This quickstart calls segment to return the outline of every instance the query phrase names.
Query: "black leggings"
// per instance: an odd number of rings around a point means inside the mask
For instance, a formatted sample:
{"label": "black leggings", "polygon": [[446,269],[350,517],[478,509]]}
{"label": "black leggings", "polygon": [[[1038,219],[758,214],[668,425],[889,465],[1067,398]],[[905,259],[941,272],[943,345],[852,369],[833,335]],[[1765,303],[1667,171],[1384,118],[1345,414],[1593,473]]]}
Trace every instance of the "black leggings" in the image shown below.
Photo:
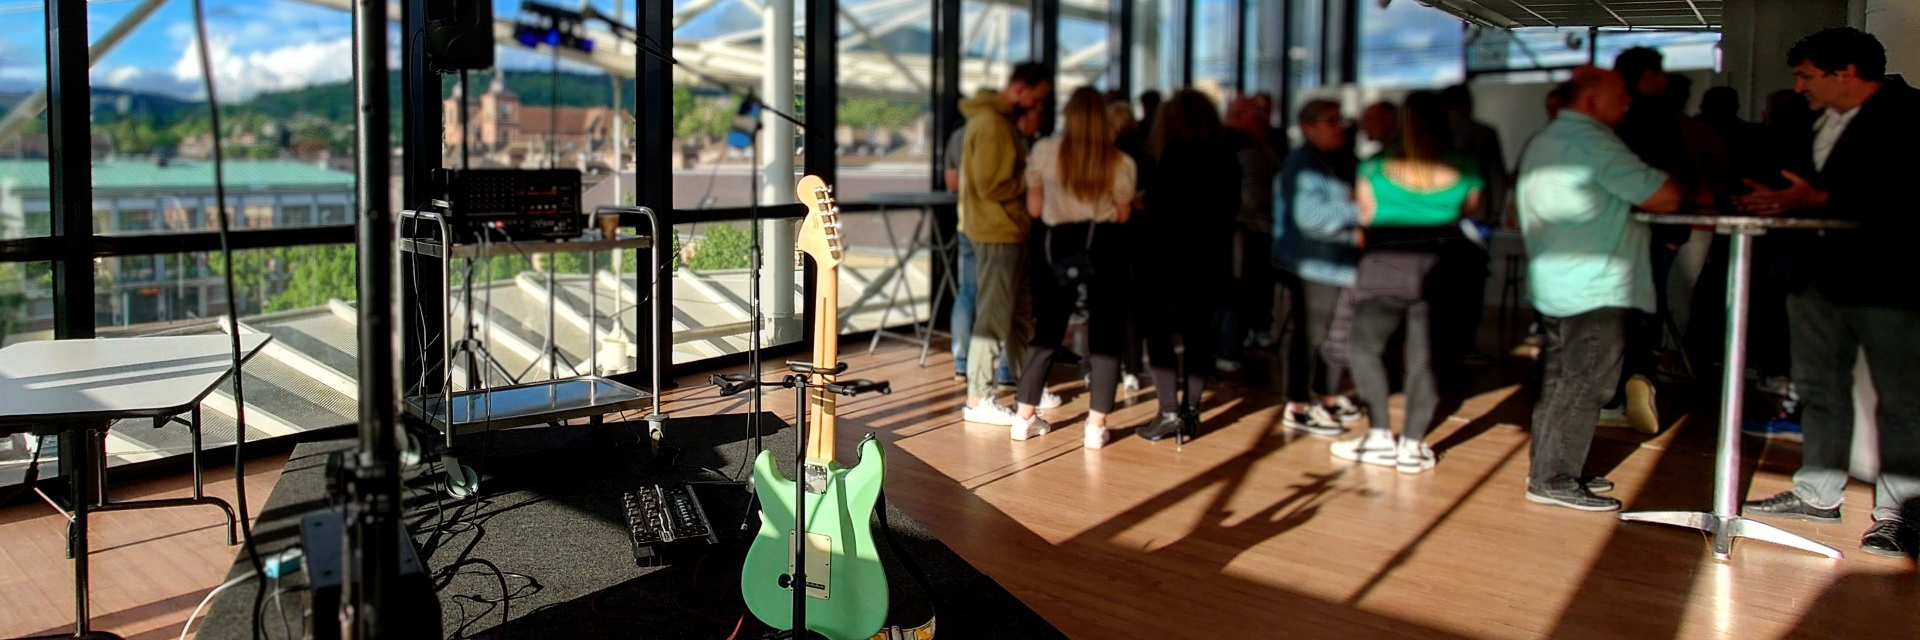
{"label": "black leggings", "polygon": [[[1186,399],[1197,407],[1207,382],[1215,370],[1214,349],[1217,339],[1212,322],[1216,309],[1214,305],[1201,303],[1178,305],[1159,300],[1144,312],[1141,317],[1160,413],[1176,413],[1180,407],[1178,392],[1179,371],[1176,366],[1182,367],[1186,376]],[[1176,340],[1181,350],[1176,353]]]}
{"label": "black leggings", "polygon": [[1384,357],[1387,344],[1404,319],[1406,323],[1404,353],[1406,408],[1402,437],[1416,442],[1423,439],[1433,419],[1438,399],[1437,385],[1432,366],[1432,327],[1429,304],[1426,300],[1380,297],[1358,302],[1355,308],[1349,345],[1350,368],[1359,396],[1368,408],[1372,429],[1385,429],[1391,426],[1388,399],[1391,392]]}
{"label": "black leggings", "polygon": [[[1119,260],[1117,225],[1097,225],[1081,223],[1035,228],[1035,232],[1045,236],[1029,245],[1034,248],[1029,272],[1036,326],[1018,382],[1016,402],[1037,406],[1046,388],[1053,354],[1061,345],[1081,292],[1058,285],[1046,249],[1051,245],[1051,258],[1058,261],[1086,250],[1092,260],[1094,274],[1086,283],[1086,295],[1091,411],[1110,414],[1115,404],[1119,377],[1119,363],[1126,331],[1126,293],[1122,287],[1125,264]],[[1091,249],[1087,233],[1094,232]]]}

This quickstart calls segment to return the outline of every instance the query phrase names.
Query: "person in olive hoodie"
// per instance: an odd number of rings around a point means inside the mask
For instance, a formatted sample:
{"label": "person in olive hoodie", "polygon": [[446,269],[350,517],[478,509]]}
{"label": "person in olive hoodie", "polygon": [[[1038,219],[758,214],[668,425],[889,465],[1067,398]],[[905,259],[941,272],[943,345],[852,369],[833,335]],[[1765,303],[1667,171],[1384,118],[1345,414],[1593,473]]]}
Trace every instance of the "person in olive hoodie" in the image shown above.
{"label": "person in olive hoodie", "polygon": [[[964,421],[1013,427],[1013,411],[992,401],[993,379],[1003,343],[1008,346],[1010,362],[1023,362],[1024,348],[1032,332],[1031,301],[1026,285],[1028,231],[1032,220],[1025,208],[1025,143],[1015,124],[1022,113],[1041,107],[1051,90],[1050,74],[1042,64],[1029,62],[1014,67],[1004,91],[984,89],[959,104],[966,119],[959,192],[960,231],[974,245],[977,285],[974,321],[967,360],[968,396],[963,411]],[[1039,433],[1011,433],[1014,439],[1023,440]]]}

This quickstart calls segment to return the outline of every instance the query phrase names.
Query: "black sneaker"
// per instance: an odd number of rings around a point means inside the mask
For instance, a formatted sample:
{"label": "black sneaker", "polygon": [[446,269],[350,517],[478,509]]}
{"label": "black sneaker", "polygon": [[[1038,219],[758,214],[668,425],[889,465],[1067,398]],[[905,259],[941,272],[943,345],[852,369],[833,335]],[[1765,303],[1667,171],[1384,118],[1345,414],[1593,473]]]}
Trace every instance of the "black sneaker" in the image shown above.
{"label": "black sneaker", "polygon": [[[1579,478],[1580,483],[1589,491],[1598,494],[1607,493],[1612,492],[1615,488],[1615,484],[1608,479],[1602,476],[1588,476]],[[1528,480],[1530,484],[1530,477]]]}
{"label": "black sneaker", "polygon": [[1861,544],[1861,550],[1881,556],[1903,557],[1912,556],[1920,547],[1915,540],[1915,532],[1904,526],[1901,520],[1878,520],[1864,535]]}
{"label": "black sneaker", "polygon": [[1177,413],[1168,412],[1160,414],[1147,424],[1136,431],[1137,435],[1149,441],[1158,441],[1174,435],[1182,427],[1182,421]]}
{"label": "black sneaker", "polygon": [[1539,488],[1529,487],[1526,494],[1527,500],[1534,503],[1558,506],[1582,511],[1597,512],[1607,512],[1616,511],[1621,508],[1621,502],[1616,499],[1597,495],[1582,485],[1564,488]]}
{"label": "black sneaker", "polygon": [[1842,516],[1839,508],[1819,508],[1807,503],[1791,491],[1786,491],[1764,499],[1743,502],[1743,513],[1822,522],[1839,522]]}

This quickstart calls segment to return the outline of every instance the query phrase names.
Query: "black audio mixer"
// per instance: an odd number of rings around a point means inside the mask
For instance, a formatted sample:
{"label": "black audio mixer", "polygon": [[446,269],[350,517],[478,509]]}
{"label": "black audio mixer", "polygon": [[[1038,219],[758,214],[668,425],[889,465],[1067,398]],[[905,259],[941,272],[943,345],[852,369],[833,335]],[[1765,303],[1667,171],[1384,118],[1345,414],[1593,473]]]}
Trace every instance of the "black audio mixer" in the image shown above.
{"label": "black audio mixer", "polygon": [[450,206],[449,220],[458,239],[484,236],[493,241],[563,239],[580,237],[584,226],[581,197],[582,184],[580,171],[571,169],[536,170],[471,169],[467,170],[440,170],[436,172]]}

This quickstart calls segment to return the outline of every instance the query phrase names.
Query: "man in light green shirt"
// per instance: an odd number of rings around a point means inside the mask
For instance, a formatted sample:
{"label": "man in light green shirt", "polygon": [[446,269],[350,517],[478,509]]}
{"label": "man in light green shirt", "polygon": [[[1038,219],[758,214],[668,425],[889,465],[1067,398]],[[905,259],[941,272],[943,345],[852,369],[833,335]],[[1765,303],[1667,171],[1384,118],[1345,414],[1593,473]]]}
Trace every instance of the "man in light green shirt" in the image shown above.
{"label": "man in light green shirt", "polygon": [[1517,193],[1521,225],[1529,256],[1529,294],[1542,316],[1544,377],[1533,417],[1532,461],[1527,495],[1528,501],[1589,511],[1617,511],[1620,501],[1595,494],[1593,488],[1608,489],[1611,483],[1585,475],[1584,468],[1600,409],[1614,394],[1624,360],[1629,313],[1655,311],[1649,252],[1650,232],[1647,224],[1630,219],[1633,207],[1666,213],[1678,209],[1682,193],[1677,181],[1643,163],[1611,130],[1623,119],[1631,100],[1620,75],[1588,66],[1574,71],[1564,112],[1529,142],[1522,156]]}

